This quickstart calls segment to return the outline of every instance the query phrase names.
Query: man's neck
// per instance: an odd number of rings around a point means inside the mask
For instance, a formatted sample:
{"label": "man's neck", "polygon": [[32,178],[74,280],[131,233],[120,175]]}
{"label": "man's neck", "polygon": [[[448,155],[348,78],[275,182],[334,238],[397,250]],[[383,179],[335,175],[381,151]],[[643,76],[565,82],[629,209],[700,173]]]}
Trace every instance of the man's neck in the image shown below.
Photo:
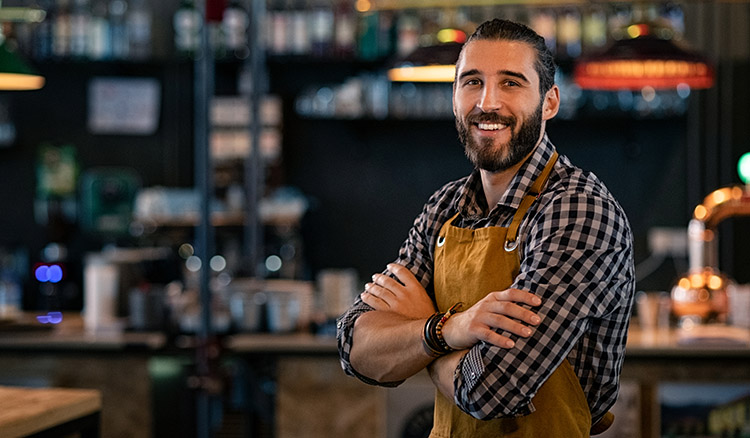
{"label": "man's neck", "polygon": [[508,188],[513,178],[521,167],[534,152],[538,145],[524,158],[510,168],[496,172],[491,172],[480,168],[480,173],[483,190],[487,203],[488,211],[491,211],[504,195]]}
{"label": "man's neck", "polygon": [[519,163],[511,168],[498,172],[491,172],[481,169],[480,172],[483,190],[489,211],[491,211],[500,200],[507,190],[521,163]]}

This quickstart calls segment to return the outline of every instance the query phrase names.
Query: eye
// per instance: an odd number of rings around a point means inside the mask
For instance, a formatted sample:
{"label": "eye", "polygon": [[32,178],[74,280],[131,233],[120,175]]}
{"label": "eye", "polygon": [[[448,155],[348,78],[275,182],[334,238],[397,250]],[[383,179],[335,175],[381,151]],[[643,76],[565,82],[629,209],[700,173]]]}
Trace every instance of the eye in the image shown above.
{"label": "eye", "polygon": [[470,78],[468,79],[463,82],[464,86],[473,86],[480,85],[481,83],[479,79],[474,78]]}
{"label": "eye", "polygon": [[510,87],[517,87],[521,85],[520,83],[514,80],[507,80],[503,83],[507,86]]}

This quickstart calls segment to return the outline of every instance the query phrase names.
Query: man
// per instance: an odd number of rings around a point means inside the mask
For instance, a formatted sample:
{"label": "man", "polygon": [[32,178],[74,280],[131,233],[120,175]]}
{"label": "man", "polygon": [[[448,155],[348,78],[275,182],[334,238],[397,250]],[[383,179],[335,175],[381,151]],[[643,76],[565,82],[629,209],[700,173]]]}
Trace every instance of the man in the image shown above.
{"label": "man", "polygon": [[453,90],[453,109],[459,136],[476,171],[466,178],[446,184],[428,200],[401,248],[396,263],[389,264],[384,274],[376,274],[350,310],[338,320],[339,350],[344,371],[368,383],[392,387],[426,367],[436,387],[435,416],[431,437],[581,437],[604,430],[613,421],[608,411],[616,399],[634,290],[631,231],[624,212],[598,178],[573,166],[565,156],[559,156],[545,132],[546,121],[557,115],[560,89],[554,84],[555,64],[542,38],[525,26],[504,20],[493,20],[480,25],[465,44],[458,59]]}

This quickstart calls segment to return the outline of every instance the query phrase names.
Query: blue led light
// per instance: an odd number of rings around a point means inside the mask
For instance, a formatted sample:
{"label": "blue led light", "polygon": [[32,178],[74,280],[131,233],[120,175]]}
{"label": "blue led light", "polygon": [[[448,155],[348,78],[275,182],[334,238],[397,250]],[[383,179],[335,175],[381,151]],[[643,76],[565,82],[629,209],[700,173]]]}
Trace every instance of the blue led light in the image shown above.
{"label": "blue led light", "polygon": [[57,283],[62,280],[63,276],[63,271],[60,265],[50,265],[48,271],[48,281],[52,283]]}
{"label": "blue led light", "polygon": [[45,324],[58,324],[63,321],[63,316],[61,312],[49,312],[45,315],[40,315],[35,317],[40,323]]}
{"label": "blue led light", "polygon": [[64,278],[64,274],[62,266],[57,264],[47,265],[41,264],[35,268],[34,273],[35,278],[40,282],[47,282],[56,283],[60,282]]}
{"label": "blue led light", "polygon": [[36,268],[35,273],[35,277],[38,281],[43,282],[44,282],[48,281],[49,277],[49,267],[45,265],[41,265]]}

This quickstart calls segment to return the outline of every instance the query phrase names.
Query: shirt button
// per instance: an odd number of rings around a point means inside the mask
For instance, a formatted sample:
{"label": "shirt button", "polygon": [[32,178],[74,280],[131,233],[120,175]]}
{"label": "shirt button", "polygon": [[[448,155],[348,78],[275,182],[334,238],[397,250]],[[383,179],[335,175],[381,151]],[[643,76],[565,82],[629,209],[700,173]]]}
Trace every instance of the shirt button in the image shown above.
{"label": "shirt button", "polygon": [[342,323],[340,320],[336,325],[338,329],[341,329],[342,325]]}
{"label": "shirt button", "polygon": [[476,373],[475,372],[471,372],[470,375],[470,376],[472,379],[476,377]]}

